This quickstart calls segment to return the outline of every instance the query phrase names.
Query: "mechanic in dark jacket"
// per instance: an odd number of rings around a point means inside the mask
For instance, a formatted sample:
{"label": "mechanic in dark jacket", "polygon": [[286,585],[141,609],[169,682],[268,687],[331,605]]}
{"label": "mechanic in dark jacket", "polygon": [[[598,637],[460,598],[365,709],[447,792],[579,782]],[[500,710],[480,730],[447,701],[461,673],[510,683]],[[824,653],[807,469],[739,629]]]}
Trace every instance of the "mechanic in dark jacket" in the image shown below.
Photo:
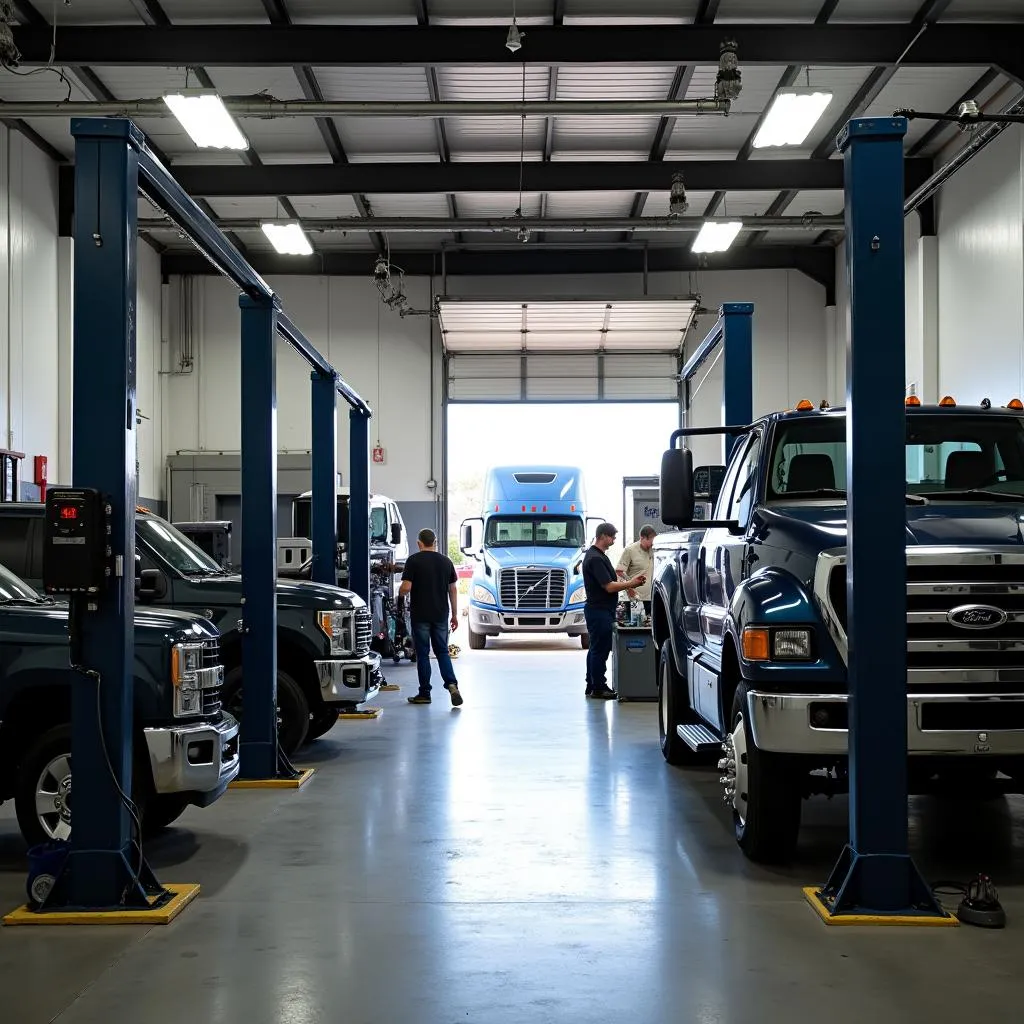
{"label": "mechanic in dark jacket", "polygon": [[607,684],[607,660],[612,647],[616,605],[620,591],[635,589],[644,585],[647,577],[641,574],[626,580],[618,580],[616,571],[606,553],[616,540],[617,530],[612,524],[605,522],[597,528],[595,542],[588,550],[583,561],[583,577],[587,596],[585,615],[590,641],[587,657],[586,696],[595,699],[613,699],[617,695]]}

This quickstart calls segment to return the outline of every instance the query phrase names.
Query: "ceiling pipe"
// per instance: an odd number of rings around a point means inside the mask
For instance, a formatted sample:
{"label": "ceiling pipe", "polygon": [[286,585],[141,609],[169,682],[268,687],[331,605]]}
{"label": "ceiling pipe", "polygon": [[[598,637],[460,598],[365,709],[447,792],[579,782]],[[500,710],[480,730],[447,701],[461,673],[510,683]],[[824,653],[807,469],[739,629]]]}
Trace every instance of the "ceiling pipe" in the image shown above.
{"label": "ceiling pipe", "polygon": [[[384,217],[323,219],[299,218],[303,230],[312,233],[380,232],[415,233],[461,232],[466,233],[512,233],[535,231],[573,233],[637,231],[654,232],[697,232],[707,221],[704,217],[679,217],[658,218],[499,218],[388,218]],[[766,216],[741,218],[744,231],[770,230],[787,231],[841,229],[844,224],[842,216],[803,215],[799,216]],[[218,218],[215,224],[224,231],[259,230],[264,223],[284,220],[288,218]],[[175,225],[169,220],[161,218],[139,218],[139,230],[173,229]],[[707,219],[713,222],[727,223],[731,218],[718,217]]]}
{"label": "ceiling pipe", "polygon": [[[645,116],[728,115],[731,101],[708,98],[661,101],[652,100],[588,101],[408,101],[319,101],[221,97],[232,116],[261,118],[342,116],[368,117],[435,118],[457,116],[494,117],[517,116]],[[162,99],[52,102],[48,101],[0,101],[0,117],[13,118],[48,117],[174,117]]]}

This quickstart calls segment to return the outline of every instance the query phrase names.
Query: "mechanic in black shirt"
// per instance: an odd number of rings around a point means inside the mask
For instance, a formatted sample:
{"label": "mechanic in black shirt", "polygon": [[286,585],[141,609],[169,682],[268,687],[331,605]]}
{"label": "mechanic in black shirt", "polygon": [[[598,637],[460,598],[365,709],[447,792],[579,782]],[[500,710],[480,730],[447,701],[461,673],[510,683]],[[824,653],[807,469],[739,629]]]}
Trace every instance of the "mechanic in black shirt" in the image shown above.
{"label": "mechanic in black shirt", "polygon": [[583,558],[583,576],[587,597],[585,612],[590,644],[587,655],[586,696],[595,699],[613,699],[616,695],[606,681],[607,660],[612,648],[615,613],[619,592],[640,587],[647,581],[643,573],[627,580],[618,580],[616,572],[606,553],[616,540],[617,531],[613,524],[605,522],[597,528],[595,541]]}
{"label": "mechanic in black shirt", "polygon": [[406,560],[400,594],[411,595],[411,619],[416,650],[420,692],[407,700],[413,704],[431,704],[431,677],[430,650],[433,649],[444,685],[450,694],[452,706],[459,707],[463,702],[448,650],[449,626],[452,632],[458,628],[457,600],[457,575],[451,559],[436,550],[436,536],[433,530],[425,529],[418,534],[418,551]]}

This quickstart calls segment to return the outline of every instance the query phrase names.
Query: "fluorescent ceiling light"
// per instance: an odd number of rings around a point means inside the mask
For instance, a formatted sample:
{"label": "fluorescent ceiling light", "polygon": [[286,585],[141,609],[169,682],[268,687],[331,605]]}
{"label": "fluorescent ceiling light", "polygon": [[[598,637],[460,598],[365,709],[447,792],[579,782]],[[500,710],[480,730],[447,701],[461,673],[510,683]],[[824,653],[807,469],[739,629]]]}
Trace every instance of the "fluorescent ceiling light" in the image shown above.
{"label": "fluorescent ceiling light", "polygon": [[249,143],[215,91],[204,90],[184,90],[163,96],[164,101],[196,145],[201,148],[248,150]]}
{"label": "fluorescent ceiling light", "polygon": [[277,252],[284,255],[309,255],[313,254],[313,248],[298,222],[288,223],[263,223],[261,228]]}
{"label": "fluorescent ceiling light", "polygon": [[831,102],[832,93],[808,88],[790,88],[778,90],[765,118],[757,132],[753,142],[754,148],[802,144]]}
{"label": "fluorescent ceiling light", "polygon": [[705,221],[692,247],[692,253],[704,253],[723,252],[728,250],[744,225],[739,221],[722,222],[714,221]]}

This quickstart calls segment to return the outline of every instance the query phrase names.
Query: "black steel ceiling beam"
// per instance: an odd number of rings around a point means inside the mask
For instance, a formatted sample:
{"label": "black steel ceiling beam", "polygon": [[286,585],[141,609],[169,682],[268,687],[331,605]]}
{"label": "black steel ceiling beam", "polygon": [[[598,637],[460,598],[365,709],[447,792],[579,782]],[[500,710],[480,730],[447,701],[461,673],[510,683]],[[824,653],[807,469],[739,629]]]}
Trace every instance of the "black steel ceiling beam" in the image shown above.
{"label": "black steel ceiling beam", "polygon": [[[660,118],[648,159],[655,162],[664,160],[677,120],[673,115]],[[684,99],[688,90],[696,67],[691,64],[677,66],[666,98],[671,101]],[[701,0],[693,22],[694,25],[710,25],[717,15],[721,0]],[[640,192],[635,196],[630,216],[641,217],[650,192]]]}
{"label": "black steel ceiling beam", "polygon": [[[902,61],[911,65],[952,66],[993,65],[1020,68],[1024,46],[1024,23],[956,23],[931,25],[921,36],[912,24],[847,24],[627,25],[530,26],[529,59],[534,66],[612,63],[639,64],[718,64],[720,43],[725,35],[736,41],[742,65],[768,64],[890,66]],[[63,65],[162,66],[339,66],[520,64],[521,59],[502,46],[504,26],[370,25],[219,25],[153,26],[109,25],[67,25],[58,33],[56,61]],[[27,66],[50,62],[51,30],[35,23],[13,27],[15,41]]]}
{"label": "black steel ceiling beam", "polygon": [[[713,270],[797,269],[825,287],[827,305],[835,302],[835,254],[831,248],[764,246],[753,249],[740,248],[724,253],[698,256],[676,246],[661,248],[570,249],[522,248],[498,250],[453,250],[444,254],[444,268],[448,275],[486,276],[495,275],[537,275],[625,273]],[[368,277],[372,271],[374,253],[327,250],[305,260],[268,253],[250,253],[248,258],[259,274],[314,274]],[[441,275],[442,253],[413,251],[391,254],[408,276]],[[218,272],[201,254],[168,252],[162,258],[163,274],[214,274]]]}
{"label": "black steel ceiling beam", "polygon": [[[812,151],[812,159],[826,159],[834,154],[836,137],[851,119],[857,117],[874,102],[898,70],[900,63],[889,63],[874,67],[843,111],[827,129],[821,141]],[[952,0],[924,0],[907,27],[910,37],[903,51],[896,57],[899,62],[915,53],[922,41],[932,33],[937,19],[941,17]],[[794,199],[797,191],[789,189],[781,191],[766,212],[774,211],[775,216],[785,211]],[[764,232],[755,232],[747,239],[747,246],[756,245],[764,238]],[[748,141],[752,144],[753,138],[752,134]]]}
{"label": "black steel ceiling beam", "polygon": [[[348,164],[348,158],[333,117],[318,117],[314,120],[334,164]],[[322,103],[324,97],[312,67],[304,63],[293,65],[293,70],[305,99]],[[292,20],[285,0],[263,0],[263,5],[272,26],[291,26]],[[369,202],[363,194],[355,194],[352,199],[361,217],[370,217],[372,212]],[[378,252],[383,253],[386,247],[384,237],[376,232],[372,232],[371,237]],[[296,218],[294,208],[286,196],[281,196],[280,200],[289,217]]]}
{"label": "black steel ceiling beam", "polygon": [[[310,164],[278,164],[254,166],[180,164],[175,167],[175,176],[190,194],[210,197],[223,196],[324,195],[372,192],[398,194],[465,192],[518,192],[520,170],[519,161],[442,163],[428,162],[404,163]],[[654,191],[662,188],[673,172],[685,172],[688,189],[707,192],[717,188],[733,191],[839,189],[843,187],[842,161],[818,159],[782,159],[758,161],[704,160],[658,162],[582,161],[525,162],[523,173],[525,192],[622,191]],[[905,161],[905,186],[912,191],[931,174],[932,161],[919,157]]]}

